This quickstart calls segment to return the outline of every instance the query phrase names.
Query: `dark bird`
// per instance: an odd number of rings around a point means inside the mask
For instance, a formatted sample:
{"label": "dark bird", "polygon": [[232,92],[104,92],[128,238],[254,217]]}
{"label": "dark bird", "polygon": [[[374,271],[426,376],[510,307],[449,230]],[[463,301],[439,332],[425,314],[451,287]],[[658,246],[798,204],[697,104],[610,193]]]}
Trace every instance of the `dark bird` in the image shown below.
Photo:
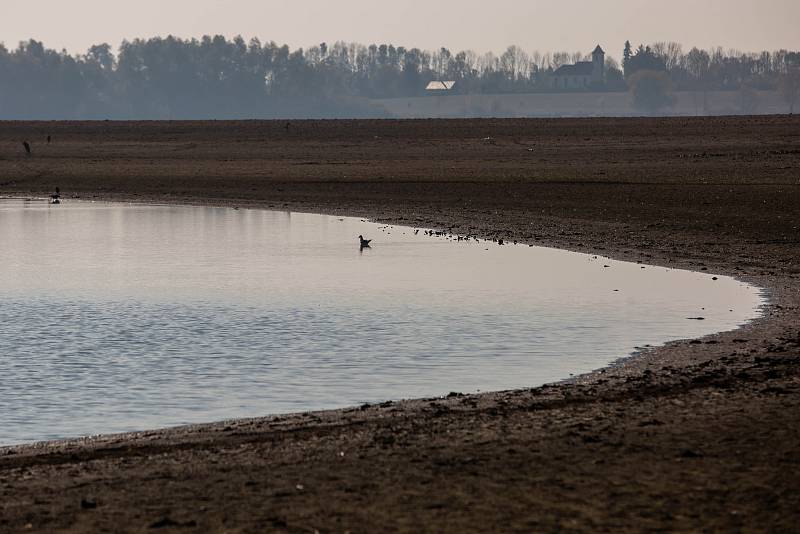
{"label": "dark bird", "polygon": [[370,242],[373,240],[369,239],[364,239],[362,235],[359,235],[360,247],[361,248],[370,248]]}
{"label": "dark bird", "polygon": [[48,135],[46,139],[47,140],[47,144],[50,144],[52,139],[51,136],[52,135]]}
{"label": "dark bird", "polygon": [[290,130],[291,123],[289,122],[288,121],[285,125],[285,128],[287,132]]}
{"label": "dark bird", "polygon": [[51,195],[51,203],[54,204],[60,204],[60,189],[61,188],[57,187],[55,189],[55,193]]}
{"label": "dark bird", "polygon": [[23,141],[23,145],[27,154],[30,155],[31,153],[31,148],[30,144],[26,141]]}

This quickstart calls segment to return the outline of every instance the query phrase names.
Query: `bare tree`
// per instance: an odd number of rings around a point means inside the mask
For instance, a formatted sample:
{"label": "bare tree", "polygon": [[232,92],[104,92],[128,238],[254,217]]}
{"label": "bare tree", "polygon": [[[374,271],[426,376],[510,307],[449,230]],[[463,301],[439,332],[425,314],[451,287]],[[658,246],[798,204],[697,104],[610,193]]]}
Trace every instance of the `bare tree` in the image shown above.
{"label": "bare tree", "polygon": [[539,51],[534,51],[530,56],[530,58],[532,65],[536,67],[536,70],[540,70],[545,68],[544,67],[542,63],[542,56]]}
{"label": "bare tree", "polygon": [[530,70],[530,58],[526,52],[516,45],[511,45],[500,58],[500,64],[502,69],[512,81],[522,78],[528,77]]}
{"label": "bare tree", "polygon": [[482,75],[487,75],[485,74],[495,72],[500,69],[498,69],[498,60],[495,55],[491,52],[487,52],[478,58],[478,63],[477,61],[478,69]]}
{"label": "bare tree", "polygon": [[570,63],[571,59],[569,52],[556,52],[552,54],[551,64],[554,70],[562,66]]}
{"label": "bare tree", "polygon": [[477,67],[479,55],[475,51],[471,50],[468,50],[463,53],[465,53],[465,64],[467,68],[468,68],[470,72],[474,71]]}
{"label": "bare tree", "polygon": [[667,43],[662,41],[663,42],[657,42],[650,45],[650,50],[656,55],[662,58],[666,59],[667,51]]}
{"label": "bare tree", "polygon": [[708,71],[710,65],[711,59],[708,53],[704,50],[700,50],[695,47],[688,54],[686,58],[687,68],[691,76],[692,76],[698,81],[704,79]]}
{"label": "bare tree", "polygon": [[667,45],[665,58],[667,69],[671,71],[682,66],[681,64],[684,56],[682,45],[676,42],[669,42]]}
{"label": "bare tree", "polygon": [[552,56],[549,52],[543,55],[541,61],[541,66],[543,70],[552,69],[550,68],[555,68]]}

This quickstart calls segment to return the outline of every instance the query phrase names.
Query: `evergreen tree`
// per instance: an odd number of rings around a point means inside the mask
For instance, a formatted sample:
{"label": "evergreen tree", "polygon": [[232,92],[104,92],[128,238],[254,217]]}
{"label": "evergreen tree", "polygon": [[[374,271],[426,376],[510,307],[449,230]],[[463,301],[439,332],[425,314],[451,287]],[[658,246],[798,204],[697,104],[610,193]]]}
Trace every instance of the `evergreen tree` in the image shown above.
{"label": "evergreen tree", "polygon": [[624,47],[622,65],[625,76],[629,75],[628,74],[628,65],[632,55],[631,44],[629,40],[626,40]]}

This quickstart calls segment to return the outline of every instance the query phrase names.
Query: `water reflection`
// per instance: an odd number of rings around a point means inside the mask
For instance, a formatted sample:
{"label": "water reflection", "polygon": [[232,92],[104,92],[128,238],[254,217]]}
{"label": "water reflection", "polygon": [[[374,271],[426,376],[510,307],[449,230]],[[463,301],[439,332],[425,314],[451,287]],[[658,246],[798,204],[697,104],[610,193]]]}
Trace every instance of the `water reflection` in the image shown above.
{"label": "water reflection", "polygon": [[[56,206],[44,202],[0,201],[0,384],[0,444],[349,405],[380,400],[538,385],[599,367],[639,347],[731,328],[754,316],[760,301],[757,291],[729,278],[640,266],[548,249],[466,242],[417,235],[410,229],[381,227],[355,219],[268,211],[66,202]],[[372,251],[356,245],[359,234],[374,239]]]}

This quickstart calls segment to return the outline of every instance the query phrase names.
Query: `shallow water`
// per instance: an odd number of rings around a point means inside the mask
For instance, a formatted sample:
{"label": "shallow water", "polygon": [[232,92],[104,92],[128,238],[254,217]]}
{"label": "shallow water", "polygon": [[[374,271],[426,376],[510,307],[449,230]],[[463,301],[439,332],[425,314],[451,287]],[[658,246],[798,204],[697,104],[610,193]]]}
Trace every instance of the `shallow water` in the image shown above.
{"label": "shallow water", "polygon": [[[556,250],[414,235],[410,229],[385,227],[351,218],[255,210],[69,202],[54,207],[42,201],[4,200],[0,208],[0,445],[350,405],[393,399],[535,386],[601,367],[639,347],[731,329],[756,316],[762,299],[757,289],[725,277],[636,265]],[[357,235],[374,238],[372,249],[359,250]]]}

